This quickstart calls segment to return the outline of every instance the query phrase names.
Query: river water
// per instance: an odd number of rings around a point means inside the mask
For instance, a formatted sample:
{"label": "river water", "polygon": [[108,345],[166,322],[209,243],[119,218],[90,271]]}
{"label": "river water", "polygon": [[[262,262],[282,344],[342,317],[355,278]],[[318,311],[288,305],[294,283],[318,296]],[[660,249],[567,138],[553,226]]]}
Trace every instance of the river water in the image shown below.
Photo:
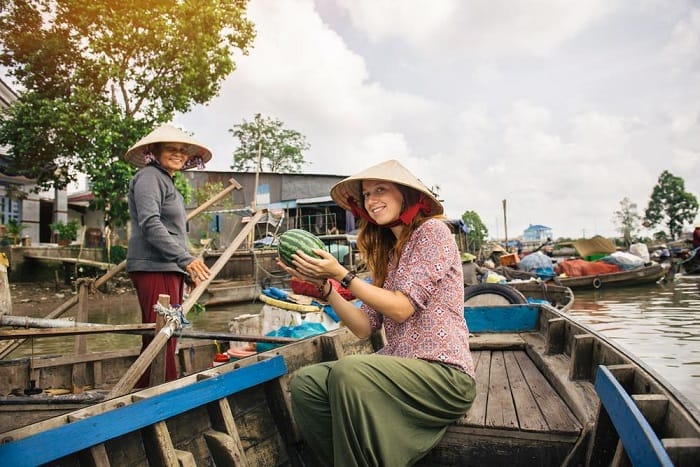
{"label": "river water", "polygon": [[677,275],[674,281],[644,286],[586,291],[575,291],[575,302],[569,313],[581,322],[608,337],[641,360],[657,373],[669,382],[698,407],[700,407],[700,276],[685,276]]}
{"label": "river water", "polygon": [[[694,404],[700,408],[700,276],[685,277],[678,275],[673,282],[634,287],[585,291],[575,291],[575,303],[569,313],[602,334],[609,337],[629,352],[639,357],[652,369],[671,383]],[[226,331],[231,318],[247,313],[257,313],[261,306],[259,302],[226,306],[211,307],[203,314],[190,318],[193,330]],[[33,339],[13,353],[11,357],[31,355],[55,355],[73,351],[73,338],[59,338]],[[140,318],[134,300],[125,300],[121,311],[108,307],[91,314],[90,322],[120,324],[137,322]],[[140,346],[140,338],[136,336],[113,334],[103,334],[88,337],[88,350],[97,351]]]}

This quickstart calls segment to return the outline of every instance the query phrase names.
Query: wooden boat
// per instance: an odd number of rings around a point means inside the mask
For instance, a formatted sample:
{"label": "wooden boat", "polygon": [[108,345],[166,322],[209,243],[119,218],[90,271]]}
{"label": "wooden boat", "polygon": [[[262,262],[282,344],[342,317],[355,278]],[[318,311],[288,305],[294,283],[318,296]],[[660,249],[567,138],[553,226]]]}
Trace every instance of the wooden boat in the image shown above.
{"label": "wooden boat", "polygon": [[[635,358],[600,335],[546,304],[464,308],[471,333],[470,343],[476,364],[477,396],[470,410],[447,430],[441,441],[418,465],[428,466],[459,465],[695,465],[700,454],[700,412],[671,386]],[[3,465],[183,465],[245,465],[249,466],[318,465],[301,438],[291,415],[288,382],[299,367],[352,354],[372,352],[382,346],[381,332],[366,340],[358,340],[344,328],[326,333],[99,404],[2,434],[0,457]]]}
{"label": "wooden boat", "polygon": [[667,275],[669,268],[667,264],[651,263],[650,265],[631,270],[605,274],[583,276],[571,277],[557,277],[559,283],[572,289],[595,289],[611,287],[623,287],[641,285],[655,283]]}
{"label": "wooden boat", "polygon": [[497,306],[511,304],[520,304],[536,302],[544,302],[561,311],[569,310],[574,302],[574,294],[571,288],[539,280],[521,281],[508,281],[504,284],[486,283],[478,284],[465,288],[465,306]]}

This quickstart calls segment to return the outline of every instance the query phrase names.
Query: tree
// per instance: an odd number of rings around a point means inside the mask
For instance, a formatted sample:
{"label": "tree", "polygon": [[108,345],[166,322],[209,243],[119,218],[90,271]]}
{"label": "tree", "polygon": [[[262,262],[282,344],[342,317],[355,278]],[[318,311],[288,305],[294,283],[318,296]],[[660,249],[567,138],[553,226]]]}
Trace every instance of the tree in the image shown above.
{"label": "tree", "polygon": [[613,222],[618,226],[618,230],[623,237],[625,247],[629,248],[632,242],[632,238],[638,229],[638,223],[640,222],[641,218],[637,211],[637,204],[632,202],[625,196],[620,202],[620,209],[614,212]]}
{"label": "tree", "polygon": [[236,48],[246,55],[254,36],[253,24],[245,18],[246,0],[191,1],[161,0],[144,2],[137,0],[9,0],[2,3],[0,14],[0,62],[24,89],[18,100],[0,120],[0,144],[9,146],[10,171],[36,179],[40,188],[63,188],[80,172],[87,173],[96,199],[95,208],[106,209],[106,222],[118,225],[126,220],[126,194],[134,169],[119,160],[130,145],[157,125],[171,120],[175,112],[186,112],[195,104],[205,103],[218,94],[221,83],[236,67],[231,55]]}
{"label": "tree", "polygon": [[[233,153],[233,164],[230,168],[236,171],[267,171],[275,173],[299,173],[306,162],[303,155],[303,151],[308,150],[310,146],[303,135],[296,131],[283,128],[283,121],[269,117],[264,117],[258,112],[251,123],[244,119],[242,124],[235,125],[228,131],[240,140],[240,145]],[[258,167],[258,157],[260,161],[260,167]]]}
{"label": "tree", "polygon": [[488,230],[476,212],[472,211],[465,211],[462,215],[462,219],[469,230],[467,235],[468,243],[468,249],[473,252],[478,252],[481,248],[483,244],[487,242],[488,236]]}
{"label": "tree", "polygon": [[692,222],[698,213],[698,201],[694,195],[685,191],[684,179],[675,176],[666,170],[660,176],[656,185],[653,189],[650,200],[645,212],[645,226],[653,227],[663,222],[667,227],[672,241],[682,233],[683,223]]}

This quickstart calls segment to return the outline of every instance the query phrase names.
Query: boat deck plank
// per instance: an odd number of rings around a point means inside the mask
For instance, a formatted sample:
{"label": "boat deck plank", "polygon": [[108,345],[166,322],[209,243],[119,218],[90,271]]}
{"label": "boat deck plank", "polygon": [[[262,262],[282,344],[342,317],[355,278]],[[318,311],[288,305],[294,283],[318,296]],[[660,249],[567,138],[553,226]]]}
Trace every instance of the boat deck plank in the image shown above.
{"label": "boat deck plank", "polygon": [[530,432],[568,434],[577,435],[583,427],[566,404],[525,352],[521,350],[504,350],[492,351],[473,351],[476,367],[477,395],[469,411],[455,425],[476,428],[514,430]]}

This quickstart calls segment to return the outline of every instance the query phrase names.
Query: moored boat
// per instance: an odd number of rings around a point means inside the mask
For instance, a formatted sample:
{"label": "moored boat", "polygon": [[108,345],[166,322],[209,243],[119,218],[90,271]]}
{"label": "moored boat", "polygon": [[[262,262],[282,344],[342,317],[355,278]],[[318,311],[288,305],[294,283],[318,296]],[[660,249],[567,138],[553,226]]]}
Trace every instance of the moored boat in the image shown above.
{"label": "moored boat", "polygon": [[560,284],[574,289],[595,289],[613,287],[623,287],[641,285],[656,283],[667,275],[669,271],[668,265],[653,262],[650,264],[639,268],[623,271],[592,275],[567,277],[558,277],[557,279]]}
{"label": "moored boat", "polygon": [[561,311],[569,310],[574,302],[574,294],[571,288],[546,281],[538,280],[521,281],[515,280],[503,284],[489,283],[482,283],[470,286],[465,288],[465,306],[495,306],[511,304],[520,304],[538,302],[544,302]]}
{"label": "moored boat", "polygon": [[[464,312],[472,334],[470,342],[476,364],[477,398],[464,417],[449,427],[440,442],[418,465],[582,465],[695,465],[700,451],[700,412],[664,380],[606,338],[544,303],[495,307],[467,307]],[[50,462],[54,465],[317,465],[299,435],[291,416],[288,382],[299,367],[352,354],[372,352],[382,346],[381,332],[366,340],[359,340],[342,328],[137,392],[3,434],[0,457],[6,465],[36,465]]]}

